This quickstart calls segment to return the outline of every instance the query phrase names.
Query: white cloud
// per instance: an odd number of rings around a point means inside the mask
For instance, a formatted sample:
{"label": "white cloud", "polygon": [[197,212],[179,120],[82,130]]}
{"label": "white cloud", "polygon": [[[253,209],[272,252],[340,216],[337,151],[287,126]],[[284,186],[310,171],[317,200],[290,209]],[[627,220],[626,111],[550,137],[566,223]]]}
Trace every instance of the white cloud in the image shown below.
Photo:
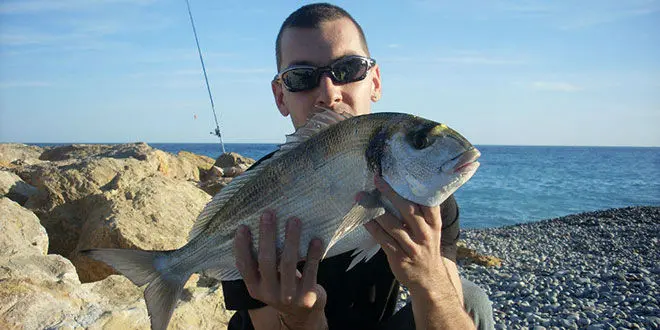
{"label": "white cloud", "polygon": [[573,84],[565,82],[557,82],[541,81],[537,81],[532,83],[531,87],[536,90],[543,91],[571,92],[576,92],[582,90],[582,88]]}

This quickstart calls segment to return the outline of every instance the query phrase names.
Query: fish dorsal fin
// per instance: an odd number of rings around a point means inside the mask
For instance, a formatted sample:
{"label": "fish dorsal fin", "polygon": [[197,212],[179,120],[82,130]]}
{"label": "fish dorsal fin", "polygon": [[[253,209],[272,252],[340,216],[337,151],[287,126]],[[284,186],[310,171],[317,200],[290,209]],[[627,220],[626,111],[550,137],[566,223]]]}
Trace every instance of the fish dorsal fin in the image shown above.
{"label": "fish dorsal fin", "polygon": [[293,134],[287,135],[285,144],[280,146],[280,151],[287,151],[292,149],[301,143],[332,125],[349,118],[353,116],[346,112],[338,113],[328,109],[323,109],[322,111],[313,113],[305,125],[297,129]]}
{"label": "fish dorsal fin", "polygon": [[346,112],[338,113],[329,109],[322,109],[323,111],[314,113],[305,125],[296,130],[293,134],[287,136],[286,142],[279,146],[278,150],[272,154],[270,158],[257,162],[247,171],[241,175],[233,179],[231,183],[225,187],[217,194],[212,199],[205,207],[198,217],[189,235],[189,240],[191,240],[205,230],[218,211],[225,205],[228,200],[248,182],[259,175],[268,165],[319,132],[345,119],[353,116]]}

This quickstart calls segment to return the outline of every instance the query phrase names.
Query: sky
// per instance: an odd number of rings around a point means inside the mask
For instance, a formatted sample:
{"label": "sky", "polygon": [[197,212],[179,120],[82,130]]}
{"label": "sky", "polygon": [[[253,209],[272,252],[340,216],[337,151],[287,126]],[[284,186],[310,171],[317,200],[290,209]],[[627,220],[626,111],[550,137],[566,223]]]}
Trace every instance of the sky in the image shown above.
{"label": "sky", "polygon": [[[371,54],[381,66],[383,98],[372,107],[375,112],[405,112],[442,122],[459,131],[475,145],[507,145],[660,146],[660,0],[515,1],[511,0],[423,1],[364,1],[338,1],[364,28]],[[104,143],[143,142],[214,143],[219,139],[209,134],[215,125],[184,0],[1,0],[0,5],[0,142],[43,143]],[[280,143],[293,129],[289,118],[281,117],[274,104],[269,82],[276,72],[274,49],[275,38],[282,21],[303,3],[296,1],[190,1],[193,14],[225,142]]]}

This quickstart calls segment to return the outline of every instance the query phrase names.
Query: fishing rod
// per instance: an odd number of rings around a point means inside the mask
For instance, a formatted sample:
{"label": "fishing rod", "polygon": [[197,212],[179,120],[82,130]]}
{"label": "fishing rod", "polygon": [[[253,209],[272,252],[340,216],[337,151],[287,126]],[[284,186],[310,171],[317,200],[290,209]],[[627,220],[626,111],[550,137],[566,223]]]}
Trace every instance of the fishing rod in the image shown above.
{"label": "fishing rod", "polygon": [[213,114],[215,121],[216,127],[214,131],[209,134],[216,135],[220,140],[221,147],[223,153],[225,153],[225,149],[221,133],[219,124],[212,95],[210,88],[203,58],[195,26],[189,2],[189,0],[186,0],[187,7],[190,20],[194,35],[201,64],[208,93]]}

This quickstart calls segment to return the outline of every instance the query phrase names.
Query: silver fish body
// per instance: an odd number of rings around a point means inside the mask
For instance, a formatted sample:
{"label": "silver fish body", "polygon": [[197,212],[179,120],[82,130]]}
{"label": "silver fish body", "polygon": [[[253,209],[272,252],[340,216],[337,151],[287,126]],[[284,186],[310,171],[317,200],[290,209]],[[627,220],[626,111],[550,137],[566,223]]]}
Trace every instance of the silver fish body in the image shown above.
{"label": "silver fish body", "polygon": [[[478,166],[479,152],[463,137],[443,124],[406,114],[392,113],[380,113],[349,118],[331,111],[325,111],[316,115],[303,127],[297,130],[271,158],[257,164],[218,193],[202,212],[191,232],[189,242],[179,249],[171,251],[140,251],[109,249],[84,250],[86,255],[109,264],[139,286],[149,283],[145,295],[153,329],[165,329],[184,284],[194,272],[204,272],[222,280],[240,279],[233,254],[233,238],[239,225],[250,227],[254,243],[258,242],[260,216],[267,210],[274,211],[278,220],[278,246],[284,241],[284,228],[287,219],[295,217],[302,221],[299,256],[305,256],[309,241],[316,237],[324,242],[326,249],[325,258],[353,250],[355,258],[349,269],[362,260],[367,260],[377,252],[380,246],[361,227],[365,223],[387,211],[396,213],[390,203],[378,194],[373,181],[374,175],[380,175],[404,198],[420,204],[432,206],[438,205],[473,175]],[[363,198],[355,199],[359,192]]]}

